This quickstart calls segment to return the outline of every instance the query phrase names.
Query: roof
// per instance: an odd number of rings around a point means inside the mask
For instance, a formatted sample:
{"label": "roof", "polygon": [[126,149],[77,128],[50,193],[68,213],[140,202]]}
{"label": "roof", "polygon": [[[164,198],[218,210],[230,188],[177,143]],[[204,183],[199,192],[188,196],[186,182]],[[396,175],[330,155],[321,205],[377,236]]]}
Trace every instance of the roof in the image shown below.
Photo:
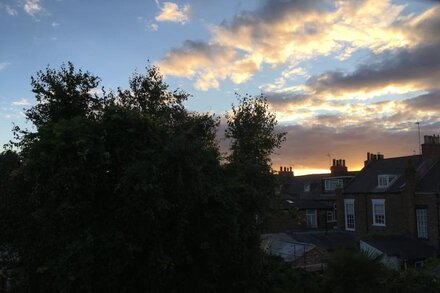
{"label": "roof", "polygon": [[342,231],[326,231],[328,232],[320,231],[302,231],[300,232],[296,231],[292,231],[288,233],[293,239],[300,242],[313,244],[325,250],[332,251],[340,247],[348,248],[355,247],[356,243],[353,234]]}
{"label": "roof", "polygon": [[439,193],[440,191],[440,161],[437,162],[437,163],[432,166],[420,180],[417,186],[417,187],[416,191],[421,192],[432,192]]}
{"label": "roof", "polygon": [[[289,180],[286,184],[285,193],[294,196],[301,196],[306,194],[310,197],[320,196],[322,189],[321,180],[324,178],[329,176],[329,174],[311,174],[309,175],[299,176],[295,176],[289,179]],[[304,184],[310,184],[310,191],[305,193],[304,189]]]}
{"label": "roof", "polygon": [[[284,184],[284,188],[283,193],[288,195],[305,199],[318,199],[324,194],[323,189],[323,179],[336,178],[342,178],[346,181],[350,180],[360,171],[349,171],[346,175],[340,176],[333,176],[329,173],[319,174],[312,174],[300,176],[296,176],[289,178],[287,182]],[[310,191],[304,191],[304,185],[308,183],[310,187]],[[325,194],[326,197],[330,194]]]}
{"label": "roof", "polygon": [[[409,163],[417,170],[421,172],[424,170],[426,163],[421,154],[411,156],[400,157],[376,160],[371,162],[365,167],[360,172],[348,185],[344,190],[345,193],[381,193],[386,192],[390,193],[395,192],[400,192],[404,186],[405,181],[404,176],[405,170]],[[396,179],[392,182],[390,186],[383,188],[378,188],[378,175],[397,175]]]}
{"label": "roof", "polygon": [[283,260],[287,262],[291,262],[301,257],[306,253],[314,249],[316,246],[312,244],[307,243],[303,243],[296,241],[290,236],[284,233],[274,233],[272,234],[262,234],[260,238],[261,240],[261,248],[269,254],[274,255],[280,256]]}
{"label": "roof", "polygon": [[292,196],[288,194],[282,194],[281,197],[281,203],[280,208],[283,209],[287,209],[296,208],[300,210],[312,209],[325,210],[329,210],[333,209],[333,202],[330,200],[305,199],[297,196]]}
{"label": "roof", "polygon": [[403,238],[402,236],[397,238],[371,239],[360,240],[379,250],[389,256],[394,256],[402,259],[413,260],[418,260],[427,258],[435,255],[436,249],[422,240]]}

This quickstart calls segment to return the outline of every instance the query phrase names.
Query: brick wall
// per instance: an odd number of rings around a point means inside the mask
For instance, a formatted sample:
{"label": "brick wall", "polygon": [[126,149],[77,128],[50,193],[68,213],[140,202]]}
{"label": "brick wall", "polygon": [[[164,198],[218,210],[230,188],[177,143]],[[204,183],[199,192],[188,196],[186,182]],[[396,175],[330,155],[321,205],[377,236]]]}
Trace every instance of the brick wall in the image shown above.
{"label": "brick wall", "polygon": [[[338,229],[345,230],[345,222],[344,199],[354,199],[355,211],[355,232],[356,236],[362,236],[370,234],[397,235],[405,235],[413,238],[417,238],[417,233],[416,216],[415,212],[416,206],[422,206],[427,208],[428,216],[428,240],[430,244],[439,247],[439,237],[438,220],[439,216],[437,204],[437,197],[434,195],[415,195],[408,190],[402,193],[394,194],[350,194],[338,193],[337,198]],[[385,216],[386,227],[373,226],[372,203],[372,199],[385,199]]]}
{"label": "brick wall", "polygon": [[[415,205],[418,206],[427,208],[428,218],[428,240],[430,244],[440,249],[439,236],[438,218],[439,216],[437,202],[437,196],[433,194],[417,194],[415,197]],[[415,208],[413,214],[414,222],[416,224],[416,220]],[[415,239],[417,236],[417,230],[415,230],[414,237]]]}
{"label": "brick wall", "polygon": [[[306,219],[306,210],[299,210],[295,212],[287,210],[279,210],[273,214],[268,217],[266,223],[265,228],[265,232],[269,232],[273,233],[278,232],[283,232],[289,230],[308,230]],[[325,210],[317,210],[317,230],[333,230],[337,223],[327,223],[327,218]]]}
{"label": "brick wall", "polygon": [[[344,199],[354,199],[355,213],[355,231],[356,235],[375,234],[404,234],[408,232],[405,214],[405,201],[401,194],[355,194],[357,195],[349,194],[343,194],[338,197],[337,203],[338,217],[338,228],[345,231],[345,222]],[[373,225],[372,203],[372,199],[385,199],[385,227]]]}

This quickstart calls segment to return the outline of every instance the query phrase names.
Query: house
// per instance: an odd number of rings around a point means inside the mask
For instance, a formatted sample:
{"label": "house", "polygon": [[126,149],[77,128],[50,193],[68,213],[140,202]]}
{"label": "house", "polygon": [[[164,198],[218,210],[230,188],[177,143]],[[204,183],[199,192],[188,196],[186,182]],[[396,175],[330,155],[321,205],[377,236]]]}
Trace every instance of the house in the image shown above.
{"label": "house", "polygon": [[436,249],[432,246],[420,240],[393,236],[389,237],[378,237],[376,236],[360,240],[360,249],[368,254],[369,256],[374,258],[380,256],[382,261],[387,267],[395,270],[406,269],[410,267],[424,267],[424,260],[436,254]]}
{"label": "house", "polygon": [[300,242],[294,239],[289,235],[285,233],[270,233],[268,234],[262,234],[260,238],[260,246],[267,254],[279,256],[286,262],[290,263],[292,267],[299,268],[309,271],[321,271],[325,268],[326,252],[321,249],[317,246],[311,243]]}
{"label": "house", "polygon": [[[299,230],[320,230],[325,231],[337,228],[336,194],[336,190],[345,186],[353,179],[357,172],[349,172],[345,164],[345,160],[335,158],[328,174],[315,174],[300,176],[294,176],[291,167],[281,167],[279,174],[281,185],[280,203],[277,208],[279,211],[278,215],[272,219],[271,227],[272,231]],[[295,221],[293,218],[292,213],[295,217]]]}
{"label": "house", "polygon": [[[440,141],[439,136],[424,136],[424,142],[422,146],[422,154],[385,159],[383,155],[368,153],[364,168],[360,172],[345,188],[338,190],[336,204],[338,212],[337,219],[339,228],[355,235],[365,241],[361,248],[380,251],[383,255],[397,257],[400,265],[405,266],[408,259],[405,253],[395,253],[406,241],[410,241],[413,252],[411,259],[415,264],[427,258],[426,251],[432,256],[440,247],[440,160]],[[365,240],[372,235],[376,235],[376,240]],[[427,245],[433,248],[432,250],[426,249]],[[385,239],[380,239],[380,235],[385,236]]]}

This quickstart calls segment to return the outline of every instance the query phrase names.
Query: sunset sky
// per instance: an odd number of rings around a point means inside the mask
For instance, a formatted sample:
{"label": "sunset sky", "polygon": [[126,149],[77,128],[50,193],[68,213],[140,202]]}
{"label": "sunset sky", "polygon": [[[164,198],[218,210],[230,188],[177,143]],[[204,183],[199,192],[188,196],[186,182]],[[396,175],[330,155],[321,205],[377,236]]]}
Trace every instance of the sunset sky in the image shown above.
{"label": "sunset sky", "polygon": [[48,65],[57,68],[64,62],[71,61],[78,67],[100,76],[105,89],[127,88],[128,79],[135,70],[142,72],[148,60],[158,66],[172,88],[180,88],[194,95],[187,103],[189,110],[224,114],[236,100],[235,93],[257,95],[263,93],[269,100],[271,109],[276,112],[281,131],[288,132],[286,141],[273,157],[273,166],[292,166],[296,174],[327,171],[329,167],[329,158],[345,159],[350,170],[361,169],[367,152],[380,152],[387,157],[411,155],[419,151],[416,121],[420,121],[421,134],[438,134],[440,130],[440,1],[337,0],[258,0],[228,1],[206,0],[183,1],[135,0],[0,0],[0,145],[12,138],[12,123],[29,127],[21,112],[35,102],[30,85],[30,77]]}

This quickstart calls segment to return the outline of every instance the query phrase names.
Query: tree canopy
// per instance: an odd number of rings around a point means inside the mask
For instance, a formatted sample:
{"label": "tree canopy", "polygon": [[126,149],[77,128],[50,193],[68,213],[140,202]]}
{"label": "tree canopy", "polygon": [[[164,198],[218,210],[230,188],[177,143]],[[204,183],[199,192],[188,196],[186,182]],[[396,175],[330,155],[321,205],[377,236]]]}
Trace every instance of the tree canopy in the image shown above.
{"label": "tree canopy", "polygon": [[[261,285],[259,280],[264,272],[259,244],[259,227],[256,217],[262,218],[265,200],[274,193],[275,181],[270,169],[269,155],[281,142],[283,134],[274,134],[275,117],[268,112],[264,99],[242,99],[228,122],[227,136],[232,139],[231,156],[223,163],[216,137],[219,121],[213,115],[189,112],[182,103],[191,95],[181,91],[170,91],[156,67],[147,67],[146,74],[135,74],[130,80],[130,88],[96,94],[99,78],[68,63],[58,70],[49,68],[38,73],[31,83],[38,103],[26,112],[27,119],[36,125],[36,132],[16,129],[19,135],[15,144],[18,153],[6,152],[0,158],[0,171],[7,176],[7,183],[1,185],[1,210],[14,211],[0,214],[1,236],[8,261],[3,260],[15,291],[23,292],[257,292]],[[262,139],[264,143],[251,145],[247,141],[255,142]],[[245,176],[238,176],[244,167]],[[243,132],[244,126],[252,132]]]}

